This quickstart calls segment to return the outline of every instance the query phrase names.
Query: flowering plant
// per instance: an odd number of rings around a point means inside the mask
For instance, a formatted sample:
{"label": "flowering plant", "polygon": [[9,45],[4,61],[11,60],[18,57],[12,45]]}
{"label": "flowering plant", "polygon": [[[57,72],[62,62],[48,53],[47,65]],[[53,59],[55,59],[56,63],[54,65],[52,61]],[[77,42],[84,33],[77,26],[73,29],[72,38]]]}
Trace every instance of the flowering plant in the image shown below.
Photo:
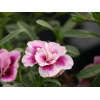
{"label": "flowering plant", "polygon": [[[0,26],[0,47],[1,45],[0,54],[0,86],[9,86],[30,87],[48,87],[69,86],[76,86],[76,84],[73,85],[70,83],[74,81],[73,77],[76,76],[76,78],[81,79],[81,83],[84,84],[84,81],[87,78],[93,77],[91,81],[90,82],[86,81],[85,82],[91,86],[100,86],[98,83],[100,75],[99,76],[100,71],[99,58],[95,58],[94,64],[78,73],[74,72],[75,68],[73,65],[74,65],[76,60],[74,58],[79,56],[80,54],[79,50],[74,46],[69,44],[72,44],[70,43],[66,43],[66,41],[73,37],[76,38],[85,38],[96,37],[100,38],[100,36],[99,35],[89,31],[85,30],[77,29],[73,29],[81,22],[94,22],[100,25],[100,13],[94,13],[96,12],[83,14],[84,13],[77,13],[73,14],[62,12],[52,13],[45,13],[41,12],[39,13],[33,12],[35,13],[29,13],[29,17],[27,17],[22,13],[2,12],[0,15]],[[67,15],[65,14],[70,14],[71,17],[66,21],[63,24],[56,19],[57,17]],[[48,40],[49,34],[48,34],[50,31],[51,41],[49,38]],[[18,20],[23,20],[24,21],[20,21]],[[43,36],[40,35],[43,33]],[[10,17],[11,15],[11,19],[10,21]],[[45,19],[45,21],[43,20],[41,19]],[[15,18],[17,17],[18,19]]]}

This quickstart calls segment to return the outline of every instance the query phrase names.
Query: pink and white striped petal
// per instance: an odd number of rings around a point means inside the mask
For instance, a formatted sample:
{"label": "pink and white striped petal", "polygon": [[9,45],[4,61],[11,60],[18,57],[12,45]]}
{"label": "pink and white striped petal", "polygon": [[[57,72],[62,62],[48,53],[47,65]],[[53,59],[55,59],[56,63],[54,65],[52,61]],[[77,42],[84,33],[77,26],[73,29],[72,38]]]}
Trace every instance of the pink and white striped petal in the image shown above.
{"label": "pink and white striped petal", "polygon": [[67,55],[66,55],[59,57],[59,58],[56,63],[50,65],[44,66],[40,66],[39,68],[39,72],[42,77],[52,77],[59,73],[62,69],[67,69],[65,70],[70,69],[71,69],[73,65],[73,61],[71,57]]}
{"label": "pink and white striped petal", "polygon": [[73,65],[74,64],[72,59],[69,55],[65,54],[65,55],[59,57],[55,64],[56,64],[56,66],[60,69],[71,69]]}
{"label": "pink and white striped petal", "polygon": [[31,55],[25,54],[27,55],[24,55],[22,59],[22,63],[23,63],[25,67],[31,66],[31,67],[35,64],[36,64],[35,56],[33,55],[29,56]]}
{"label": "pink and white striped petal", "polygon": [[28,44],[28,48],[29,47],[32,49],[42,48],[43,46],[43,49],[45,45],[45,41],[37,40],[32,41],[28,42],[27,46]]}
{"label": "pink and white striped petal", "polygon": [[63,55],[67,52],[65,47],[64,46],[60,46],[59,44],[54,42],[50,42],[49,44],[48,42],[48,49],[52,54],[55,53],[59,56]]}

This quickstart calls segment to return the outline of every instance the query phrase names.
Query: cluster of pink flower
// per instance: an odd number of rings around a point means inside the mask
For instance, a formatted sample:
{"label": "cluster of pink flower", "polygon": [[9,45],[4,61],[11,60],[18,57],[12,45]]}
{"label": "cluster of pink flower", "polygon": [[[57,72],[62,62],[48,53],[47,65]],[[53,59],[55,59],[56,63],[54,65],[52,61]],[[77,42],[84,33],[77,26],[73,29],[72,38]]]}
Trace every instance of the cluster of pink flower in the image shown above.
{"label": "cluster of pink flower", "polygon": [[[65,54],[67,52],[65,47],[64,46],[60,46],[58,43],[52,42],[48,43],[44,41],[36,40],[34,41],[28,42],[28,47],[26,49],[25,53],[26,53],[24,57],[22,59],[22,63],[23,63],[25,67],[31,66],[31,68],[34,64],[38,64],[39,66],[39,72],[42,77],[51,77],[57,74],[62,70],[71,69],[73,65],[73,61],[71,57],[69,55]],[[20,54],[19,51],[14,51],[8,52],[7,50],[3,49],[1,49],[0,52],[0,80],[5,81],[3,82],[7,82],[14,81],[16,78],[17,74],[17,70],[19,67],[19,66],[18,62],[20,58]]]}

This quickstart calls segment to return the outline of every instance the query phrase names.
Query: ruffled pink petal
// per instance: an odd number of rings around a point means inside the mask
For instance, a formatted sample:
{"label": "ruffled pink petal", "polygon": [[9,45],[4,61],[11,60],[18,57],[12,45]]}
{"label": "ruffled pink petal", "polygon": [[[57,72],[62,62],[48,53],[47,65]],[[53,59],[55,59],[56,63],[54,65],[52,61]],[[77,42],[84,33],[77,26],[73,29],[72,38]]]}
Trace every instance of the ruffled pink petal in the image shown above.
{"label": "ruffled pink petal", "polygon": [[36,53],[36,49],[34,50],[29,47],[27,47],[25,51],[26,54],[31,55]]}
{"label": "ruffled pink petal", "polygon": [[5,82],[10,82],[15,80],[17,76],[17,70],[19,66],[19,64],[18,63],[14,63],[11,67],[10,65],[8,70],[7,68],[7,71],[4,76],[1,77],[1,80]]}
{"label": "ruffled pink petal", "polygon": [[7,55],[10,53],[5,49],[1,49],[0,51],[0,55],[1,53],[5,53]]}
{"label": "ruffled pink petal", "polygon": [[60,56],[66,53],[67,52],[65,47],[63,46],[61,46],[57,43],[53,42],[49,42],[48,45],[48,47],[46,47],[52,54],[55,53],[59,56]]}
{"label": "ruffled pink petal", "polygon": [[18,63],[19,60],[21,56],[19,51],[12,51],[10,52],[9,53],[10,58],[11,62],[11,65],[15,64],[13,63]]}
{"label": "ruffled pink petal", "polygon": [[5,72],[8,68],[11,63],[9,56],[8,57],[6,53],[1,53],[0,56],[0,78],[4,72],[5,74]]}
{"label": "ruffled pink petal", "polygon": [[31,56],[27,54],[25,55],[24,55],[22,59],[22,63],[23,63],[25,67],[31,66],[32,67],[36,62],[34,55],[31,55]]}
{"label": "ruffled pink petal", "polygon": [[87,87],[92,83],[88,80],[90,79],[82,79],[76,87]]}
{"label": "ruffled pink petal", "polygon": [[43,46],[43,49],[45,45],[45,41],[38,40],[34,40],[34,41],[27,42],[29,43],[27,45],[32,49],[42,48]]}
{"label": "ruffled pink petal", "polygon": [[37,50],[35,57],[36,60],[40,66],[43,66],[55,63],[58,58],[58,55],[54,54],[56,53],[52,54],[49,52],[47,52],[44,48],[40,48],[42,49]]}
{"label": "ruffled pink petal", "polygon": [[56,63],[55,63],[58,68],[62,70],[63,69],[71,69],[73,65],[74,64],[72,59],[69,55],[65,54],[65,55],[59,57],[59,58]]}
{"label": "ruffled pink petal", "polygon": [[73,65],[73,61],[71,57],[65,54],[66,55],[64,55],[60,57],[59,58],[56,63],[50,65],[42,66],[39,67],[39,72],[42,77],[52,77],[59,73],[62,69],[71,69]]}
{"label": "ruffled pink petal", "polygon": [[41,65],[39,68],[39,72],[42,77],[52,77],[56,75],[60,70],[53,64],[45,66],[42,67]]}
{"label": "ruffled pink petal", "polygon": [[41,66],[49,65],[50,64],[46,63],[46,52],[39,52],[41,53],[36,53],[35,58],[38,64]]}
{"label": "ruffled pink petal", "polygon": [[94,59],[94,63],[95,65],[100,64],[100,56],[95,56]]}

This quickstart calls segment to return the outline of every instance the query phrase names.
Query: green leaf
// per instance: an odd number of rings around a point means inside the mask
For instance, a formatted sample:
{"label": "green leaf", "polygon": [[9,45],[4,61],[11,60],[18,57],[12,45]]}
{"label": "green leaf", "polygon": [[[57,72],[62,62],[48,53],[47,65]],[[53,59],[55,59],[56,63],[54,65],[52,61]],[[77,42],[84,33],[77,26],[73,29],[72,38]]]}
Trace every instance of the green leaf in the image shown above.
{"label": "green leaf", "polygon": [[8,17],[14,13],[12,12],[5,12],[5,17]]}
{"label": "green leaf", "polygon": [[56,31],[52,28],[53,27],[49,25],[46,21],[42,20],[37,20],[36,23],[40,25],[48,28],[54,31]]}
{"label": "green leaf", "polygon": [[1,40],[0,41],[0,45],[1,45],[7,42],[13,38],[15,36],[22,32],[24,32],[24,30],[23,29],[19,29],[17,30],[16,30],[12,32],[6,36]]}
{"label": "green leaf", "polygon": [[97,85],[95,84],[99,81],[100,83],[100,74],[98,74],[98,75],[94,80],[89,87],[93,87],[95,85]]}
{"label": "green leaf", "polygon": [[67,37],[71,37],[84,38],[96,37],[100,37],[100,36],[92,32],[84,30],[76,29],[71,29],[73,30],[69,30],[62,33],[63,36]]}
{"label": "green leaf", "polygon": [[14,82],[17,82],[22,83],[21,75],[21,71],[19,67],[18,70],[18,71],[16,79]]}
{"label": "green leaf", "polygon": [[82,79],[91,77],[98,74],[100,71],[100,64],[96,65],[95,65],[87,68],[78,73],[76,77],[79,79]]}
{"label": "green leaf", "polygon": [[10,18],[5,18],[1,20],[0,21],[0,26],[4,24],[10,20]]}
{"label": "green leaf", "polygon": [[21,53],[23,53],[25,51],[21,48],[16,48],[13,50],[16,50],[20,52]]}
{"label": "green leaf", "polygon": [[70,55],[72,56],[70,57],[75,57],[80,55],[80,54],[79,50],[75,47],[70,45],[63,45],[66,47],[67,51],[69,54]]}
{"label": "green leaf", "polygon": [[73,28],[78,24],[74,22],[69,19],[64,25],[61,29],[61,31],[62,33],[69,30]]}
{"label": "green leaf", "polygon": [[28,36],[33,40],[37,40],[38,38],[34,32],[33,31],[28,24],[22,21],[18,21],[20,22],[17,22],[17,26],[18,24],[19,28],[24,29]]}
{"label": "green leaf", "polygon": [[10,33],[14,31],[15,30],[19,29],[19,27],[15,24],[7,24],[9,25],[5,25],[6,30]]}
{"label": "green leaf", "polygon": [[35,75],[31,70],[28,74],[29,77],[31,81],[34,85],[36,87],[37,86],[37,82],[35,76]]}
{"label": "green leaf", "polygon": [[34,85],[31,81],[28,76],[20,76],[22,77],[22,81],[25,86],[28,87],[34,87]]}
{"label": "green leaf", "polygon": [[36,23],[40,25],[48,28],[52,30],[56,37],[58,37],[57,33],[56,32],[53,27],[46,22],[47,21],[41,20],[37,20]]}
{"label": "green leaf", "polygon": [[94,19],[98,19],[97,16],[96,12],[92,12],[92,15]]}
{"label": "green leaf", "polygon": [[42,82],[44,83],[51,82],[57,84],[58,86],[62,86],[60,82],[58,80],[52,79],[47,79]]}
{"label": "green leaf", "polygon": [[17,82],[11,82],[21,87],[23,87],[23,85],[21,83]]}
{"label": "green leaf", "polygon": [[42,84],[46,87],[60,87],[60,86],[56,84],[52,84],[44,83]]}

